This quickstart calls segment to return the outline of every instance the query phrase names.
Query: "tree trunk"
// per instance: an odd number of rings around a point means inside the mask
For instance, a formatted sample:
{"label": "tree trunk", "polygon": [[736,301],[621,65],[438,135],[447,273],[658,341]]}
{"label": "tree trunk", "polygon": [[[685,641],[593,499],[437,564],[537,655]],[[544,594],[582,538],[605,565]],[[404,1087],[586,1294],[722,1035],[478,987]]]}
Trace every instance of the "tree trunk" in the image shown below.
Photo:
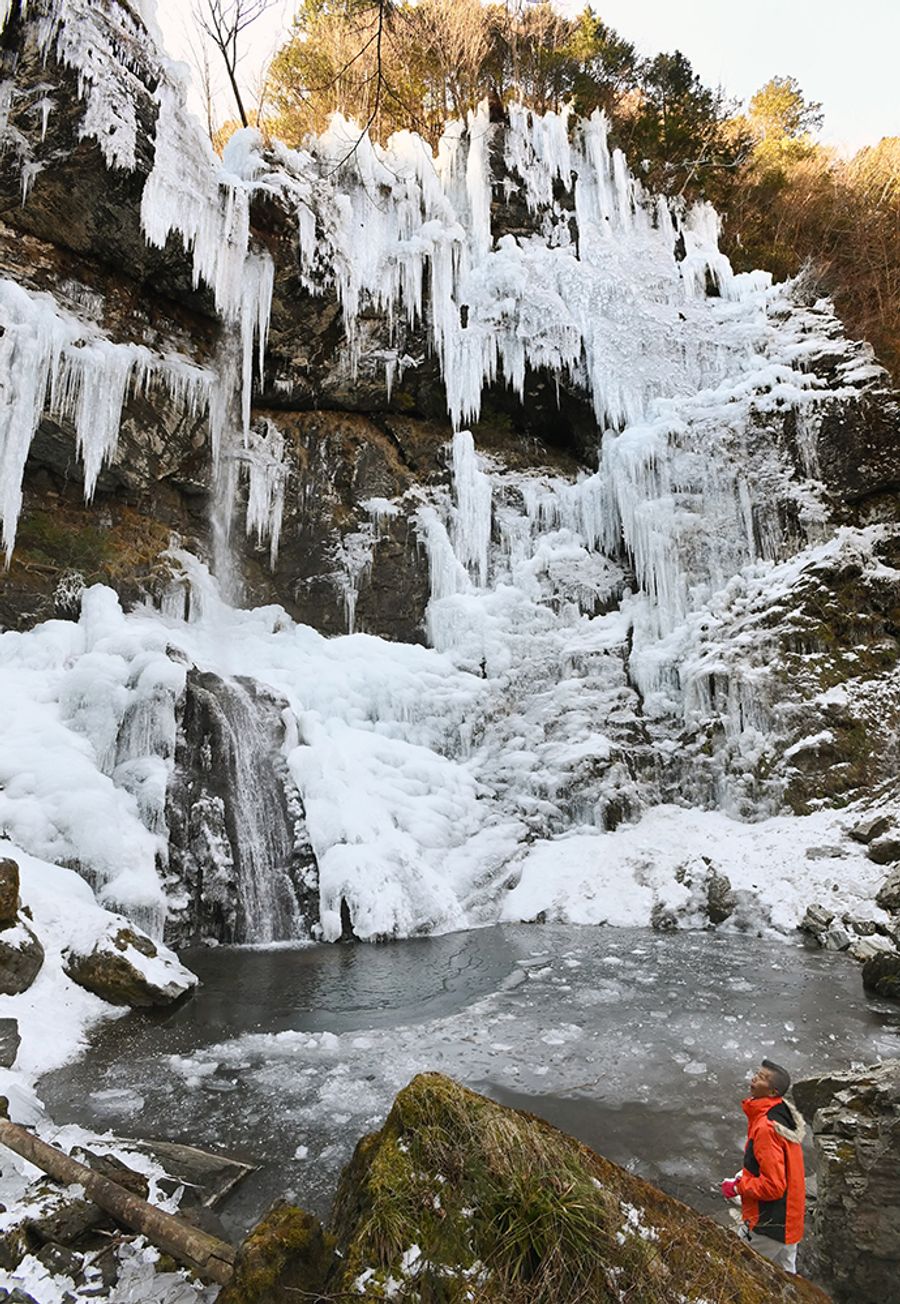
{"label": "tree trunk", "polygon": [[0,1117],[0,1142],[61,1183],[81,1185],[90,1200],[121,1223],[148,1238],[153,1244],[202,1276],[218,1284],[227,1284],[233,1275],[234,1247],[159,1209],[41,1140],[21,1126]]}

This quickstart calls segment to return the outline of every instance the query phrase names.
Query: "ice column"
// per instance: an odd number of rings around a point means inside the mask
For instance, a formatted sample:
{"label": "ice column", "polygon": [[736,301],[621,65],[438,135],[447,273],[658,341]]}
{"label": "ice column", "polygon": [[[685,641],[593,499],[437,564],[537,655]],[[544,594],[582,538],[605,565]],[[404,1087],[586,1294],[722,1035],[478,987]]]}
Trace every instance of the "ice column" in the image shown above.
{"label": "ice column", "polygon": [[453,543],[456,556],[467,569],[479,586],[484,587],[487,582],[492,519],[492,491],[490,478],[480,469],[472,435],[469,431],[461,431],[454,436],[452,449],[453,465],[453,481],[456,503],[453,527]]}

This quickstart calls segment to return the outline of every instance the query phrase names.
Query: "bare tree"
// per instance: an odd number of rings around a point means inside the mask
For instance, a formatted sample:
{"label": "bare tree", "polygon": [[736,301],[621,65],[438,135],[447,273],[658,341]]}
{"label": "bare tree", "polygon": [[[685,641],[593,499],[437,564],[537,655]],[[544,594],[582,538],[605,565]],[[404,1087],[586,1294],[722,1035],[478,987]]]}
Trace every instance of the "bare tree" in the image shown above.
{"label": "bare tree", "polygon": [[195,0],[193,11],[196,22],[222,56],[242,126],[247,127],[249,122],[237,79],[237,68],[241,57],[240,40],[243,33],[274,4],[277,0]]}

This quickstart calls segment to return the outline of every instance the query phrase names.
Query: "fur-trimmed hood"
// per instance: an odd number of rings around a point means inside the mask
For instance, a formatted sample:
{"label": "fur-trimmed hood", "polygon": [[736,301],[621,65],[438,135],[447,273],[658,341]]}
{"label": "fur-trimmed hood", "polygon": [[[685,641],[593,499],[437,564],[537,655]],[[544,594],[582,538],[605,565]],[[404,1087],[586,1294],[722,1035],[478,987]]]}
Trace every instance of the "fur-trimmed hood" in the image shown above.
{"label": "fur-trimmed hood", "polygon": [[769,1120],[772,1124],[774,1131],[785,1141],[801,1144],[806,1137],[807,1127],[805,1121],[799,1111],[787,1099],[782,1099],[781,1104],[789,1113],[793,1122],[793,1127],[788,1126],[776,1117],[769,1116]]}

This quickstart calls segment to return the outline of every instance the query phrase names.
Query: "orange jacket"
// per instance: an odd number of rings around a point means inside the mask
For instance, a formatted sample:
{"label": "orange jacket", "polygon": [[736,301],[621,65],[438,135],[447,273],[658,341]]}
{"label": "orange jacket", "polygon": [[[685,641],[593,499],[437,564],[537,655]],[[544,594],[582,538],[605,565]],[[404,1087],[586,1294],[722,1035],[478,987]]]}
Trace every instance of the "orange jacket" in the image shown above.
{"label": "orange jacket", "polygon": [[801,1143],[805,1132],[803,1120],[786,1101],[779,1097],[744,1099],[742,1107],[748,1119],[748,1134],[739,1186],[744,1221],[756,1233],[789,1245],[799,1242],[803,1236],[805,1207],[805,1175]]}

